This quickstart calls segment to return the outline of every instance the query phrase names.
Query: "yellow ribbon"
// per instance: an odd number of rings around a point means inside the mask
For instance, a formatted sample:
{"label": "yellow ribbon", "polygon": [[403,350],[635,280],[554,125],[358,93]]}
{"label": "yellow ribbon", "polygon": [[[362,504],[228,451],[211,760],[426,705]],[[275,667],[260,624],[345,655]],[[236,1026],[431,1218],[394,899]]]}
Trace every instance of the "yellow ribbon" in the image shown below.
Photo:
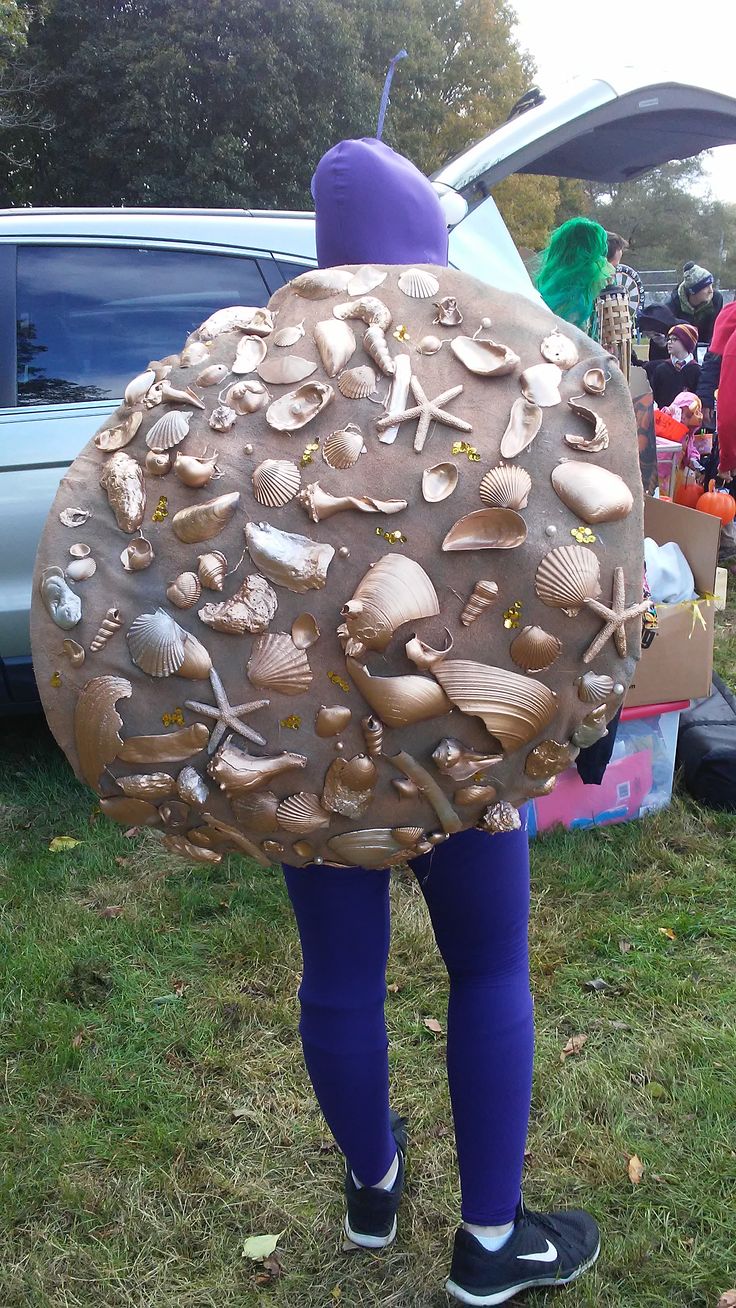
{"label": "yellow ribbon", "polygon": [[703,596],[698,599],[683,602],[683,606],[691,608],[692,614],[692,621],[688,639],[691,639],[695,629],[696,622],[699,622],[703,629],[706,630],[706,623],[701,610],[700,606],[704,604],[709,605],[715,601],[716,597],[713,593],[706,592]]}

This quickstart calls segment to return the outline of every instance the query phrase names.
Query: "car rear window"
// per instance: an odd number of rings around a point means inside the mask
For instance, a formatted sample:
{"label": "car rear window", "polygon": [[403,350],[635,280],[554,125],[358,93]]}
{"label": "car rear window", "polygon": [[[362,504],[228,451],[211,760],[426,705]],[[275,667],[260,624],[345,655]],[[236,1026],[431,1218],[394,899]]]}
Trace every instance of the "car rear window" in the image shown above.
{"label": "car rear window", "polygon": [[269,294],[254,258],[146,248],[19,245],[17,269],[17,342],[18,376],[17,400],[18,406],[75,403],[121,397],[126,383],[152,360],[179,350],[188,334],[216,309],[232,304],[265,305]]}

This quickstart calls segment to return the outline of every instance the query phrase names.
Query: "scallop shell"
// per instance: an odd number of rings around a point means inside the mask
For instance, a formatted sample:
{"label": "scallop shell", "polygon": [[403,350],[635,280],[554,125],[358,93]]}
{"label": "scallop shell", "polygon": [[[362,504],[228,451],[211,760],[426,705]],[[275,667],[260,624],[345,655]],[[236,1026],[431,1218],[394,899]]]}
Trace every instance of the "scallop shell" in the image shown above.
{"label": "scallop shell", "polygon": [[95,560],[90,557],[84,557],[82,558],[73,558],[65,569],[66,575],[70,580],[77,582],[91,578],[95,574],[97,567]]}
{"label": "scallop shell", "polygon": [[239,588],[232,596],[218,604],[208,603],[198,613],[200,620],[213,629],[231,634],[260,633],[266,631],[277,610],[278,604],[277,597],[265,578],[256,573],[246,576]]}
{"label": "scallop shell", "polygon": [[179,510],[171,520],[173,530],[178,539],[184,543],[197,543],[215,537],[225,528],[232,518],[238,506],[240,499],[240,492],[231,492],[207,501]]}
{"label": "scallop shell", "polygon": [[424,470],[422,477],[422,493],[425,500],[430,503],[435,503],[443,501],[451,495],[457,486],[459,474],[457,465],[452,463],[440,463]]}
{"label": "scallop shell", "polygon": [[156,374],[154,370],[148,369],[131,380],[127,385],[124,392],[124,404],[127,406],[133,406],[140,405],[150,388],[156,380]]}
{"label": "scallop shell", "polygon": [[406,295],[412,298],[422,299],[431,298],[439,292],[439,281],[434,275],[422,269],[412,268],[401,273],[398,278],[398,287]]}
{"label": "scallop shell", "polygon": [[198,374],[196,380],[196,384],[203,388],[222,383],[228,375],[229,371],[226,365],[222,364],[211,364]]}
{"label": "scallop shell", "polygon": [[252,684],[259,688],[292,696],[306,692],[313,679],[313,675],[306,653],[295,645],[290,635],[282,633],[271,633],[259,637],[254,644],[247,667],[247,674]]}
{"label": "scallop shell", "polygon": [[438,597],[431,579],[419,563],[406,555],[386,554],[367,571],[359,583],[350,601],[346,603],[341,612],[351,637],[365,647],[380,650],[386,649],[395,631],[406,623],[438,615],[440,610]]}
{"label": "scallop shell", "polygon": [[266,412],[266,420],[273,429],[280,432],[289,432],[301,429],[316,417],[334,399],[334,389],[326,383],[308,381],[291,391],[281,396],[270,404]]}
{"label": "scallop shell", "polygon": [[578,362],[579,356],[578,350],[573,341],[558,330],[554,330],[551,334],[544,338],[540,347],[541,354],[546,361],[558,366],[564,370],[568,370]]}
{"label": "scallop shell", "polygon": [[321,803],[324,808],[349,818],[356,818],[362,816],[370,804],[378,775],[376,767],[370,758],[365,755],[357,755],[350,759],[339,758],[333,761],[326,772]]}
{"label": "scallop shell", "polygon": [[248,830],[259,835],[273,834],[278,828],[277,812],[279,801],[274,791],[267,790],[252,794],[247,793],[235,796],[231,800],[232,809],[239,823]]}
{"label": "scallop shell", "polygon": [[[369,706],[387,727],[400,727],[442,716],[450,711],[449,700],[437,683],[429,678],[416,675],[381,677],[371,675],[367,668],[351,657],[346,657],[346,666],[352,681]],[[438,670],[444,665],[439,663]]]}
{"label": "scallop shell", "polygon": [[193,415],[192,411],[180,411],[172,410],[160,417],[151,427],[146,436],[146,444],[150,450],[162,451],[170,449],[181,443],[188,434],[190,422]]}
{"label": "scallop shell", "polygon": [[254,379],[247,379],[240,382],[235,383],[218,396],[222,402],[220,407],[234,410],[236,414],[245,415],[253,413],[264,407],[269,399],[269,393],[261,382]]}
{"label": "scallop shell", "polygon": [[445,691],[450,701],[463,712],[479,717],[490,734],[509,752],[519,749],[540,733],[555,717],[557,710],[557,696],[546,686],[527,677],[485,664],[468,660],[452,660],[437,664],[434,675]]}
{"label": "scallop shell", "polygon": [[589,394],[600,395],[604,395],[609,375],[605,373],[603,369],[598,367],[594,367],[587,370],[583,375],[582,382],[585,392]]}
{"label": "scallop shell", "polygon": [[485,549],[513,549],[523,544],[527,535],[527,528],[523,518],[515,510],[498,508],[487,508],[470,513],[457,521],[444,538],[442,545],[442,551],[461,551]]}
{"label": "scallop shell", "polygon": [[463,316],[457,304],[457,300],[453,297],[445,297],[438,302],[436,302],[434,306],[437,311],[433,321],[435,324],[445,326],[453,326],[460,325],[463,320]]}
{"label": "scallop shell", "polygon": [[583,702],[596,705],[604,702],[612,696],[614,691],[614,680],[609,676],[588,671],[577,679],[578,695]]}
{"label": "scallop shell", "polygon": [[325,371],[329,377],[336,377],[348,363],[357,347],[355,335],[346,322],[333,318],[315,323],[313,335]]}
{"label": "scallop shell", "polygon": [[253,494],[258,503],[266,507],[280,507],[290,502],[299,490],[301,482],[301,476],[298,466],[289,460],[266,459],[254,469],[252,474]]}
{"label": "scallop shell", "polygon": [[173,466],[174,473],[183,484],[191,488],[200,488],[208,484],[218,470],[216,462],[219,453],[215,450],[210,456],[206,452],[200,456],[186,455],[177,451]]}
{"label": "scallop shell", "polygon": [[563,503],[584,522],[594,524],[618,521],[628,516],[633,506],[633,496],[627,485],[620,476],[598,465],[569,459],[557,465],[551,473],[551,479],[555,492]]}
{"label": "scallop shell", "polygon": [[201,583],[196,573],[189,571],[182,573],[168,585],[166,592],[167,597],[175,606],[183,609],[192,607],[200,597],[201,591]]}
{"label": "scallop shell", "polygon": [[267,346],[265,341],[260,335],[243,335],[237,345],[235,357],[229,371],[236,375],[242,375],[255,371],[256,367],[266,358]]}
{"label": "scallop shell", "polygon": [[502,438],[499,451],[502,458],[513,459],[530,446],[540,431],[543,419],[542,408],[520,396],[513,402],[507,427]]}
{"label": "scallop shell", "polygon": [[419,354],[427,356],[431,356],[439,352],[443,343],[437,335],[429,334],[422,337],[417,344],[416,349]]}
{"label": "scallop shell", "polygon": [[177,672],[184,660],[184,633],[177,623],[164,610],[157,608],[154,613],[140,614],[126,634],[131,659],[141,670],[154,677],[167,677]]}
{"label": "scallop shell", "polygon": [[395,372],[395,362],[390,352],[383,329],[374,324],[367,329],[363,337],[363,348],[384,375],[393,376]]}
{"label": "scallop shell", "polygon": [[587,438],[574,434],[565,434],[564,440],[568,445],[585,453],[600,453],[609,447],[609,435],[607,427],[601,416],[585,405],[579,403],[579,397],[574,397],[567,402],[574,413],[593,426],[593,435]]}
{"label": "scallop shell", "polygon": [[300,614],[295,618],[291,628],[291,638],[296,647],[302,650],[310,648],[319,639],[320,631],[318,624],[312,614],[305,612]]}
{"label": "scallop shell", "polygon": [[317,368],[317,363],[295,354],[283,356],[267,356],[258,366],[258,374],[263,381],[272,385],[294,385],[308,378]]}
{"label": "scallop shell", "polygon": [[333,308],[333,317],[340,319],[359,319],[369,326],[377,325],[385,332],[390,328],[392,321],[392,316],[386,305],[376,297],[364,296],[358,299],[338,305]]}
{"label": "scallop shell", "polygon": [[282,328],[275,332],[271,338],[269,343],[274,346],[281,348],[286,348],[292,346],[305,336],[305,327],[304,329],[303,319],[301,323]]}
{"label": "scallop shell", "polygon": [[468,627],[478,618],[483,611],[497,602],[499,590],[495,582],[481,578],[476,583],[470,596],[464,607],[460,617],[461,624]]}
{"label": "scallop shell", "polygon": [[459,335],[453,338],[449,345],[454,355],[471,373],[481,376],[502,376],[512,372],[520,362],[519,356],[507,346],[492,341],[475,339],[471,337]]}
{"label": "scallop shell", "polygon": [[290,287],[297,295],[310,300],[322,300],[341,293],[345,293],[353,274],[341,269],[332,268],[321,270],[310,270],[298,276],[291,281]]}
{"label": "scallop shell", "polygon": [[362,453],[366,452],[366,448],[361,430],[355,423],[348,423],[345,428],[332,432],[326,439],[322,448],[322,456],[325,463],[330,467],[336,470],[345,470],[353,466],[357,461]]}
{"label": "scallop shell", "polygon": [[93,678],[86,683],[78,698],[74,712],[74,733],[80,773],[85,782],[93,789],[97,789],[104,769],[121,753],[123,742],[119,733],[123,723],[116,709],[117,701],[132,697],[132,685],[127,679],[106,675]]}
{"label": "scallop shell", "polygon": [[133,440],[141,424],[143,417],[142,411],[138,410],[118,410],[102,427],[94,437],[94,444],[101,450],[105,452],[113,452],[126,446]]}
{"label": "scallop shell", "polygon": [[517,465],[500,465],[486,472],[481,481],[479,489],[480,497],[484,504],[490,507],[505,508],[520,510],[527,506],[528,498],[532,485],[532,479],[525,469]]}
{"label": "scallop shell", "polygon": [[556,547],[541,560],[535,575],[535,588],[538,596],[547,606],[560,608],[571,617],[577,616],[588,598],[597,598],[601,593],[599,560],[589,548],[578,545]]}
{"label": "scallop shell", "polygon": [[330,825],[331,819],[330,814],[323,808],[318,795],[306,792],[300,792],[283,799],[277,809],[278,826],[296,835],[306,835]]}
{"label": "scallop shell", "polygon": [[519,632],[511,643],[509,653],[514,662],[525,671],[533,673],[543,671],[552,665],[561,652],[562,644],[558,638],[538,626],[526,626]]}
{"label": "scallop shell", "polygon": [[348,295],[353,296],[362,296],[382,285],[387,276],[387,271],[370,264],[364,264],[357,269],[350,279],[346,288]]}
{"label": "scallop shell", "polygon": [[559,403],[561,399],[559,387],[563,374],[561,369],[556,364],[545,363],[531,366],[523,371],[520,377],[520,382],[522,394],[526,400],[542,407],[550,407]]}
{"label": "scallop shell", "polygon": [[360,399],[365,398],[374,393],[376,386],[376,376],[372,368],[366,365],[362,365],[345,371],[338,378],[338,387],[342,395],[351,399]]}
{"label": "scallop shell", "polygon": [[171,454],[167,451],[149,450],[145,456],[144,465],[146,473],[150,476],[158,477],[166,475],[171,470],[172,464]]}
{"label": "scallop shell", "polygon": [[80,667],[84,663],[86,655],[83,646],[71,638],[66,638],[62,643],[62,653],[68,658],[71,665],[74,668]]}
{"label": "scallop shell", "polygon": [[256,567],[271,581],[295,593],[303,593],[308,590],[322,588],[326,584],[328,568],[335,554],[334,547],[328,543],[316,541],[298,534],[282,531],[266,523],[247,522],[245,529],[247,548]]}

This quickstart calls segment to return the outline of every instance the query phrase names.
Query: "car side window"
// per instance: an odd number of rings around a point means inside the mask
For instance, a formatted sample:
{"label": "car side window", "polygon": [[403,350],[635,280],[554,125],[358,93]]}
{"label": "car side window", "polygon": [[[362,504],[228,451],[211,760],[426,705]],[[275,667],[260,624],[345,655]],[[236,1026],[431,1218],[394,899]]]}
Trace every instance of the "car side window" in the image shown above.
{"label": "car side window", "polygon": [[287,282],[304,272],[312,270],[316,266],[312,263],[307,263],[282,259],[274,256],[274,259],[281,274]]}
{"label": "car side window", "polygon": [[152,360],[180,350],[187,335],[216,309],[234,304],[264,306],[270,296],[254,258],[148,248],[19,244],[17,266],[17,402],[19,406],[74,403],[121,398],[126,383]]}

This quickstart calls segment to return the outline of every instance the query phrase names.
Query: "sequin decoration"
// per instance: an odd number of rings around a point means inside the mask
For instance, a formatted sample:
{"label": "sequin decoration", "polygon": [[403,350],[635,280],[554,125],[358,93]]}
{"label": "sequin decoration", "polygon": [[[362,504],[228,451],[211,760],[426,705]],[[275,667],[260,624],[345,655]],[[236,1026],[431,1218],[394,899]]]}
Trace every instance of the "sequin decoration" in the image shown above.
{"label": "sequin decoration", "polygon": [[503,612],[503,624],[506,629],[516,629],[520,626],[521,612],[522,607],[520,601],[514,601],[510,608]]}
{"label": "sequin decoration", "polygon": [[453,443],[451,451],[453,455],[460,455],[465,454],[469,461],[475,462],[480,461],[481,457],[476,447],[464,441],[458,441]]}
{"label": "sequin decoration", "polygon": [[302,719],[299,715],[293,714],[280,720],[280,727],[292,730],[297,730],[300,728]]}
{"label": "sequin decoration", "polygon": [[570,534],[579,544],[591,544],[596,542],[597,538],[590,528],[582,525],[571,529]]}
{"label": "sequin decoration", "polygon": [[319,441],[315,441],[305,446],[300,459],[300,467],[305,467],[312,464],[314,455],[319,451]]}
{"label": "sequin decoration", "polygon": [[161,496],[158,500],[156,507],[152,515],[152,521],[159,523],[164,521],[168,514],[168,509],[167,507],[168,501],[166,496]]}
{"label": "sequin decoration", "polygon": [[346,693],[349,693],[349,683],[341,676],[333,671],[328,671],[327,676],[331,683],[338,687]]}
{"label": "sequin decoration", "polygon": [[50,679],[50,683],[52,687],[57,688],[61,686],[62,680],[60,671],[56,670],[52,673]]}
{"label": "sequin decoration", "polygon": [[168,728],[172,726],[185,727],[185,722],[182,709],[177,706],[171,713],[167,712],[162,714],[161,719],[163,726]]}
{"label": "sequin decoration", "polygon": [[406,544],[408,538],[398,530],[388,531],[379,527],[375,527],[375,534],[381,537],[391,544]]}
{"label": "sequin decoration", "polygon": [[399,324],[393,332],[393,337],[398,341],[402,343],[410,341],[411,337],[405,324]]}

